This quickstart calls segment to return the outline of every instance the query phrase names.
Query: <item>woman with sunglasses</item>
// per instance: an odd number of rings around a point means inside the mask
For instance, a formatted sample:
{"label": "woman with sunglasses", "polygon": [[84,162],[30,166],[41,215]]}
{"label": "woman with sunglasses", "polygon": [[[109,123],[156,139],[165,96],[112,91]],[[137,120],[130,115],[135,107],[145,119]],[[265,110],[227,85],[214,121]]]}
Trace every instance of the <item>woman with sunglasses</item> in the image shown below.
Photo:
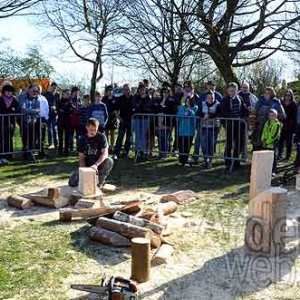
{"label": "woman with sunglasses", "polygon": [[40,111],[39,90],[37,85],[30,85],[27,90],[27,92],[23,93],[19,96],[19,104],[21,109],[21,113],[25,114],[21,118],[21,134],[24,151],[24,159],[27,161],[34,161],[34,158],[32,152],[33,149],[39,149],[38,142],[40,138],[40,132],[39,128],[40,126],[40,122],[39,115]]}
{"label": "woman with sunglasses", "polygon": [[288,89],[285,93],[283,98],[281,102],[286,114],[286,118],[283,121],[283,127],[279,141],[278,150],[278,159],[282,159],[283,149],[284,151],[284,146],[286,146],[286,155],[284,159],[284,160],[288,161],[290,159],[292,150],[292,146],[293,136],[296,130],[297,126],[297,105],[295,101],[294,100],[294,94],[292,90]]}

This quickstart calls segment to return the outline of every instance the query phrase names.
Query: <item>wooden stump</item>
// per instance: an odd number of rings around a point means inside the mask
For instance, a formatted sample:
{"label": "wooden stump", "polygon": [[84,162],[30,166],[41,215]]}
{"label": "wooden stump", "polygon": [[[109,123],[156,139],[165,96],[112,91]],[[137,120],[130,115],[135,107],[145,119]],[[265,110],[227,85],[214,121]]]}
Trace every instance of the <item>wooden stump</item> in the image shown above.
{"label": "wooden stump", "polygon": [[9,206],[18,208],[19,209],[23,209],[21,210],[27,209],[33,206],[34,204],[30,199],[19,196],[12,194],[7,198],[7,202]]}
{"label": "wooden stump", "polygon": [[152,259],[152,263],[155,265],[165,264],[167,263],[169,259],[172,255],[174,251],[174,249],[171,245],[167,244],[163,244],[157,251],[154,255]]}
{"label": "wooden stump", "polygon": [[135,238],[131,240],[132,244],[132,257],[131,274],[131,278],[139,283],[142,283],[147,282],[150,278],[150,271],[151,267],[150,262],[150,243],[149,239],[141,238]]}
{"label": "wooden stump", "polygon": [[78,191],[84,196],[92,195],[96,194],[97,188],[97,180],[96,171],[93,169],[92,168],[80,167],[79,170],[79,178]]}
{"label": "wooden stump", "polygon": [[117,233],[109,231],[105,229],[98,227],[91,227],[88,233],[89,237],[93,240],[101,243],[118,247],[130,246],[131,244],[130,240]]}
{"label": "wooden stump", "polygon": [[49,188],[48,191],[48,197],[52,199],[55,199],[60,197],[61,193],[61,189],[59,188]]}
{"label": "wooden stump", "polygon": [[161,226],[159,225],[144,219],[133,216],[117,211],[113,216],[113,218],[119,221],[129,223],[140,227],[144,227],[149,229],[159,235],[161,234],[163,230],[163,226]]}
{"label": "wooden stump", "polygon": [[100,217],[97,221],[96,225],[110,231],[116,232],[124,236],[129,238],[142,237],[151,240],[152,236],[152,231],[146,228],[138,227],[138,226],[123,222],[102,217]]}

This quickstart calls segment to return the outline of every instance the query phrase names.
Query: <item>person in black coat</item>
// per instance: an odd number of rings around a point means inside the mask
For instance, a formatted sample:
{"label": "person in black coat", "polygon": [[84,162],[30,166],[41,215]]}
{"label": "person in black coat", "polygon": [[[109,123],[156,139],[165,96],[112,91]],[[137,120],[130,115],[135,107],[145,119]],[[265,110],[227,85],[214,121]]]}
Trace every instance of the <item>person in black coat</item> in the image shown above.
{"label": "person in black coat", "polygon": [[227,96],[224,97],[221,103],[221,117],[227,119],[224,123],[226,130],[225,162],[226,170],[229,170],[233,160],[234,166],[238,167],[240,164],[239,159],[241,154],[245,151],[246,131],[245,123],[243,121],[247,116],[247,110],[244,101],[238,94],[238,85],[235,83],[229,83],[227,87]]}
{"label": "person in black coat", "polygon": [[13,158],[11,153],[14,151],[13,142],[13,138],[15,130],[16,122],[16,118],[15,114],[20,113],[20,107],[18,101],[14,95],[13,97],[14,90],[13,86],[9,85],[4,85],[1,90],[0,103],[0,152],[1,158],[9,159]]}

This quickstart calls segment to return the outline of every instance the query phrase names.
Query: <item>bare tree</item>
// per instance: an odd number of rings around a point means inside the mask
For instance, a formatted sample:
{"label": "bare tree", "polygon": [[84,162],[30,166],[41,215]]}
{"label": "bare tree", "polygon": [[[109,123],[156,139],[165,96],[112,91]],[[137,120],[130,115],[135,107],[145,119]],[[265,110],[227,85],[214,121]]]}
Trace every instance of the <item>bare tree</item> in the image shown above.
{"label": "bare tree", "polygon": [[[99,0],[95,1],[91,0],[53,0],[43,4],[43,13],[39,24],[48,26],[52,31],[51,37],[60,37],[66,44],[68,49],[72,51],[76,57],[83,61],[90,63],[93,67],[91,77],[91,89],[90,91],[92,100],[96,89],[96,84],[100,81],[103,76],[103,65],[105,58],[113,54],[114,37],[120,30],[122,22],[122,9],[124,5],[121,0]],[[53,28],[55,33],[53,35]]]}
{"label": "bare tree", "polygon": [[181,17],[183,22],[190,16],[196,17],[196,21],[192,23],[186,22],[186,27],[193,43],[200,51],[204,49],[214,62],[227,83],[231,81],[239,82],[234,68],[250,65],[268,58],[277,51],[287,51],[286,47],[289,42],[286,38],[287,35],[300,20],[300,15],[298,9],[300,4],[298,0],[204,0],[200,1],[196,0],[186,0],[183,6],[180,0],[170,0],[169,3],[172,3],[172,9],[160,0],[150,0],[162,9],[169,12],[172,10]]}
{"label": "bare tree", "polygon": [[9,17],[22,13],[26,10],[40,2],[44,0],[1,0],[0,3],[0,19],[8,18]]}
{"label": "bare tree", "polygon": [[[123,55],[120,57],[119,62],[125,57],[130,59],[125,61],[139,69],[143,69],[148,72],[158,81],[169,80],[172,86],[173,86],[181,79],[191,76],[194,67],[201,62],[206,61],[207,57],[200,51],[195,51],[195,49],[190,41],[190,35],[186,28],[187,24],[190,25],[195,21],[195,16],[189,15],[184,20],[176,13],[172,7],[172,1],[166,0],[161,0],[159,6],[152,2],[147,0],[135,0],[128,3],[125,13],[128,21],[128,29],[124,34],[124,39],[121,39],[120,53],[123,48]],[[182,8],[182,13],[187,13],[187,8],[184,4],[185,0],[180,0],[178,5]],[[168,7],[168,10],[163,9]]]}

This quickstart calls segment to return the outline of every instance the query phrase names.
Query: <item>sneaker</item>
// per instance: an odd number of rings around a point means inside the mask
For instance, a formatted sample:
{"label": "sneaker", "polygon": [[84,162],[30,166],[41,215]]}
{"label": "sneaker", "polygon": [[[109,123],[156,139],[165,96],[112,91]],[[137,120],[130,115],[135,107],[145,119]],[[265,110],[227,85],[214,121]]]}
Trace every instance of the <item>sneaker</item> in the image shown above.
{"label": "sneaker", "polygon": [[277,175],[277,174],[273,172],[272,175],[272,177],[276,177]]}
{"label": "sneaker", "polygon": [[49,150],[54,149],[55,149],[55,145],[53,144],[51,144],[48,148]]}
{"label": "sneaker", "polygon": [[118,156],[116,155],[117,154],[113,155],[113,160],[116,161],[118,160]]}
{"label": "sneaker", "polygon": [[207,169],[212,169],[213,167],[212,163],[210,162],[208,162],[207,165]]}

